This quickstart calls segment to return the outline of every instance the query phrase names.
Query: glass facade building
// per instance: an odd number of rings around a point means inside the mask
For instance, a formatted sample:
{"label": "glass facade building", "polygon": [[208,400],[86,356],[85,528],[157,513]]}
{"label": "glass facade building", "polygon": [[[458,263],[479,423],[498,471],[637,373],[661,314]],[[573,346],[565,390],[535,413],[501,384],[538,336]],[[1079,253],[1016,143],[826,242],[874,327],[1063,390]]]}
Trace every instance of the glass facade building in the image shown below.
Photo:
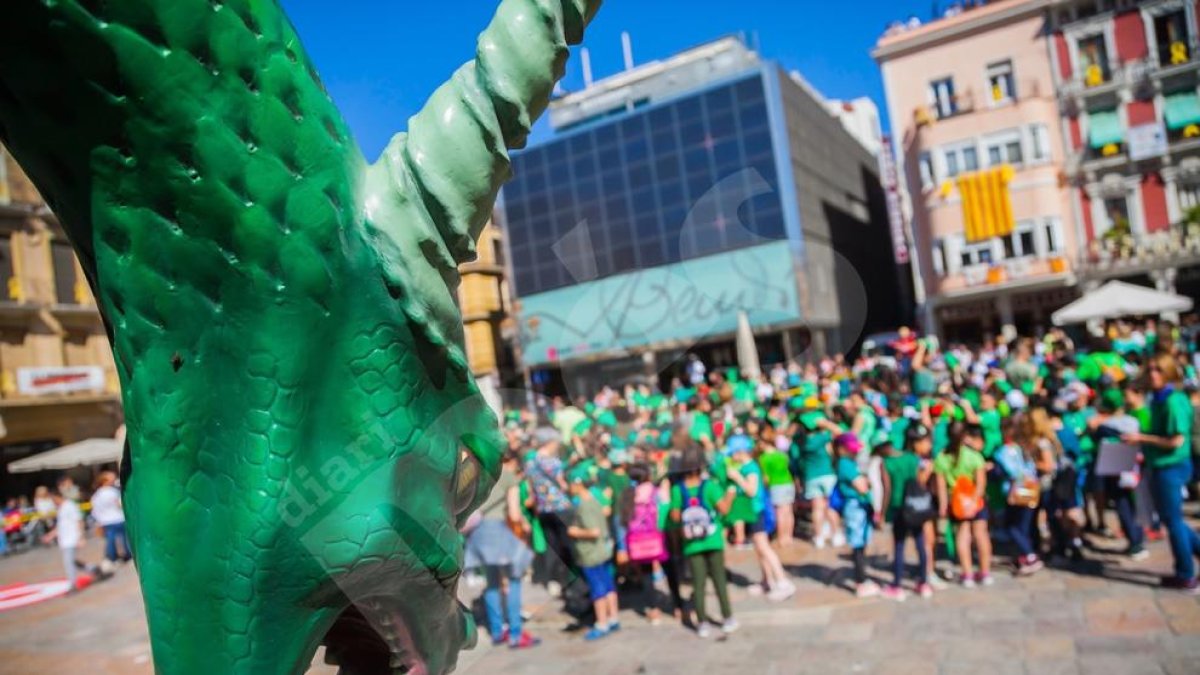
{"label": "glass facade building", "polygon": [[[779,191],[776,160],[763,69],[757,69],[706,89],[562,133],[552,141],[520,153],[513,158],[514,179],[504,187],[504,203],[516,293],[527,296],[622,273],[675,263],[785,238],[785,220]],[[588,244],[554,248],[571,234],[582,232]]]}

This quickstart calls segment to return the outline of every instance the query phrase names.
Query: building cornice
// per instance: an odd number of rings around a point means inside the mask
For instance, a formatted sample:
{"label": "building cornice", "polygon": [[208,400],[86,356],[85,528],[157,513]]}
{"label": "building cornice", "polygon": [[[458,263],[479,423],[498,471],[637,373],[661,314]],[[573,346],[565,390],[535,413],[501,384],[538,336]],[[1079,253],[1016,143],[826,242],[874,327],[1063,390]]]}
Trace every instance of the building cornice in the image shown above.
{"label": "building cornice", "polygon": [[970,10],[951,18],[941,19],[906,32],[882,38],[870,55],[879,63],[938,44],[958,39],[973,33],[1004,23],[1040,14],[1051,5],[1051,0],[1019,0]]}

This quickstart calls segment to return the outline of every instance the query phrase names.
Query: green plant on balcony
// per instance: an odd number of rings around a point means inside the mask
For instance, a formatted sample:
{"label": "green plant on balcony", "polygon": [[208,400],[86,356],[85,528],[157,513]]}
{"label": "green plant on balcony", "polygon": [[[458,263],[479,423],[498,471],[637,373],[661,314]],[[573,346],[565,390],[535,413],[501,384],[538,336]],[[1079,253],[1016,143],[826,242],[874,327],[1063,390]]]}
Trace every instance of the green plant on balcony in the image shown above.
{"label": "green plant on balcony", "polygon": [[1182,222],[1184,226],[1191,225],[1200,225],[1200,204],[1187,209],[1184,213]]}
{"label": "green plant on balcony", "polygon": [[1129,219],[1119,215],[1114,217],[1110,228],[1103,234],[1103,238],[1108,241],[1118,242],[1131,236],[1131,227]]}

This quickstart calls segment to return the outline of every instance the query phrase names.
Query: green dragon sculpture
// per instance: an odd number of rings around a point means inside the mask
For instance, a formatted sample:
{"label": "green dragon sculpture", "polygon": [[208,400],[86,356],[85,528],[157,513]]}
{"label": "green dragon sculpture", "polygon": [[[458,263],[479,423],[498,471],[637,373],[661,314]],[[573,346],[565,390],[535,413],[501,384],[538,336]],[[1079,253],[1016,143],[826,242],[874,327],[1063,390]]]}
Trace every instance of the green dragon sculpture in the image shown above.
{"label": "green dragon sculpture", "polygon": [[146,606],[156,669],[164,673],[297,673],[305,670],[320,644],[344,672],[447,672],[474,638],[474,624],[455,599],[463,547],[458,527],[489,490],[500,459],[498,430],[466,367],[460,316],[456,306],[457,264],[474,257],[474,242],[509,171],[507,149],[521,147],[600,0],[504,0],[479,40],[476,56],[438,90],[375,164],[367,164],[276,0],[9,0],[0,15],[0,136],[45,196],[73,243],[109,330],[123,391],[129,437],[123,466],[126,514]]}

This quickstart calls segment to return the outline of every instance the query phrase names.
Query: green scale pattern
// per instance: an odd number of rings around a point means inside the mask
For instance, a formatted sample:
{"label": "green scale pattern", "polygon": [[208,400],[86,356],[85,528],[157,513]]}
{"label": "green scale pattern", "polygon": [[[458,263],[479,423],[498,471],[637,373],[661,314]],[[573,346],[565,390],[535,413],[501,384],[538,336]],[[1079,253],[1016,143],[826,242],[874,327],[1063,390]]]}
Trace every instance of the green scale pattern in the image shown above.
{"label": "green scale pattern", "polygon": [[275,0],[10,0],[0,21],[0,136],[46,197],[77,250],[111,336],[123,390],[129,439],[123,466],[126,512],[147,610],[156,669],[164,673],[303,673],[321,641],[344,672],[447,672],[475,631],[455,599],[463,546],[458,527],[490,488],[500,460],[497,427],[465,366],[456,265],[474,257],[474,242],[509,171],[507,149],[522,146],[599,0],[504,0],[479,40],[475,60],[458,69],[372,165],[366,162]]}

